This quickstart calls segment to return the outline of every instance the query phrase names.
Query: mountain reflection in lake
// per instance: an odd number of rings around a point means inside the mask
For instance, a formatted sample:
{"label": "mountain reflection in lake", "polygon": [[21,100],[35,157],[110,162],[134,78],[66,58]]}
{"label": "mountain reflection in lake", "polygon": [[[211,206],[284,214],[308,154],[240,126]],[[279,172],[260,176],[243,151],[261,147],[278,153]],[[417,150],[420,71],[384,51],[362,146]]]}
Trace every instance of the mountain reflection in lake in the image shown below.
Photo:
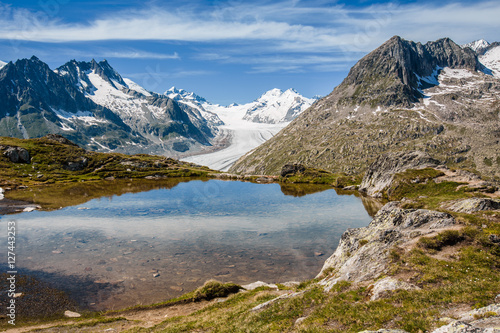
{"label": "mountain reflection in lake", "polygon": [[[108,182],[103,185],[88,184],[83,187],[61,187],[37,191],[26,191],[23,195],[49,209],[70,205],[59,210],[25,213],[3,217],[0,222],[17,221],[17,264],[20,271],[38,276],[69,292],[81,305],[96,309],[109,309],[163,301],[194,289],[210,278],[244,284],[260,280],[271,282],[298,281],[313,278],[319,271],[325,260],[335,249],[342,233],[348,228],[366,226],[371,219],[361,200],[353,195],[339,195],[328,187],[290,185],[282,190],[279,184],[261,184],[219,180],[159,183],[136,181]],[[106,186],[119,186],[111,192],[117,195],[104,194]]]}

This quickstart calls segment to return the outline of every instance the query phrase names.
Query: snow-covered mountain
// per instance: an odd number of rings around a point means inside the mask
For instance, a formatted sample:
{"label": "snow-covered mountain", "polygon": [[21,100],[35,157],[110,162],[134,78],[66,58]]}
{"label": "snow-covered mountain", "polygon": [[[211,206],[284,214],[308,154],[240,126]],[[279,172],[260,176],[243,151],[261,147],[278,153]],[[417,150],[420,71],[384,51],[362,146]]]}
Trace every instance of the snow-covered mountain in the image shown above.
{"label": "snow-covered mountain", "polygon": [[206,118],[214,114],[224,123],[218,126],[221,132],[218,138],[223,149],[210,149],[199,155],[184,158],[184,160],[208,166],[215,169],[226,171],[240,157],[271,138],[317,100],[305,98],[293,89],[289,89],[284,92],[278,89],[273,89],[265,93],[260,97],[252,102],[240,105],[236,104],[225,106],[210,103],[205,99],[193,93],[173,87],[165,92],[165,95],[183,105],[198,109]]}
{"label": "snow-covered mountain", "polygon": [[[236,147],[237,157],[268,139],[304,108],[300,106],[311,102],[291,90],[284,93],[274,89],[255,101],[241,106],[233,105],[226,107],[211,103],[193,93],[172,88],[163,95],[148,91],[130,79],[124,78],[105,60],[85,62],[72,60],[54,70],[36,57],[5,63],[0,61],[0,135],[27,138],[40,137],[50,133],[62,135],[90,150],[119,152],[160,154],[179,158],[209,151],[216,151],[228,146]],[[252,120],[261,122],[256,123],[243,119],[253,114]],[[278,126],[266,126],[262,122],[278,123]]]}
{"label": "snow-covered mountain", "polygon": [[294,119],[302,112],[313,104],[319,97],[310,99],[303,96],[293,89],[289,89],[283,92],[279,89],[271,89],[252,102],[239,105],[234,103],[228,106],[223,106],[211,103],[194,93],[173,87],[165,92],[166,96],[182,104],[189,105],[190,107],[197,108],[200,112],[204,111],[210,114],[217,114],[229,112],[232,110],[239,114],[244,110],[243,119],[250,122],[272,124],[288,123]]}
{"label": "snow-covered mountain", "polygon": [[468,47],[469,47],[476,52],[480,51],[478,50],[486,49],[490,44],[489,42],[483,39],[480,39],[460,46],[463,48]]}
{"label": "snow-covered mountain", "polygon": [[65,77],[83,92],[89,98],[97,104],[112,110],[117,115],[134,131],[151,142],[148,152],[155,153],[183,153],[194,148],[199,144],[210,145],[210,141],[218,132],[216,125],[204,118],[197,109],[181,107],[169,98],[155,93],[149,92],[131,80],[122,78],[105,60],[98,63],[92,59],[91,63],[71,61],[57,69],[56,72]]}
{"label": "snow-covered mountain", "polygon": [[247,110],[244,119],[255,122],[272,124],[283,123],[287,123],[291,121],[313,104],[316,100],[303,97],[303,96],[293,89],[289,89],[284,92],[278,89],[272,89],[264,94],[258,99],[255,101],[253,106]]}
{"label": "snow-covered mountain", "polygon": [[209,123],[215,126],[219,126],[224,124],[221,120],[217,115],[217,114],[211,111],[220,107],[220,105],[215,105],[210,103],[203,98],[199,96],[192,92],[188,92],[185,90],[172,87],[163,94],[170,98],[179,103],[180,107],[186,106],[191,109],[196,109],[200,113],[202,117],[209,121]]}
{"label": "snow-covered mountain", "polygon": [[479,60],[486,68],[486,73],[492,75],[497,78],[500,78],[500,43],[494,43],[485,49],[483,54],[478,55]]}
{"label": "snow-covered mountain", "polygon": [[219,131],[217,125],[221,122],[212,122],[203,117],[197,109],[182,105],[163,95],[147,91],[131,80],[124,79],[105,61],[80,62],[73,60],[54,70],[35,57],[5,64],[0,70],[0,135],[29,138],[42,136],[51,133],[63,135],[88,149],[102,151],[112,151],[128,153],[149,153],[166,155],[176,157],[197,152],[205,146],[211,146],[213,140]]}

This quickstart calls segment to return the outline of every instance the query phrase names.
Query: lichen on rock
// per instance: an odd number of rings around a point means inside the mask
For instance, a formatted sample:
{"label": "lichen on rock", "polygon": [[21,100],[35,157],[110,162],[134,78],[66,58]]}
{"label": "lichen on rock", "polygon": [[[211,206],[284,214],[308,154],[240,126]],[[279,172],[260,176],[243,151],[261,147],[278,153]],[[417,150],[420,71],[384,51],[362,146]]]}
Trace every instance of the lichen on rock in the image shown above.
{"label": "lichen on rock", "polygon": [[[318,277],[324,277],[320,284],[324,286],[326,290],[330,290],[337,282],[343,280],[355,282],[369,281],[376,278],[385,272],[390,261],[390,250],[395,246],[401,246],[412,241],[421,236],[439,232],[441,230],[449,228],[456,223],[454,218],[449,214],[425,209],[402,209],[399,202],[390,202],[381,208],[367,227],[349,229],[343,234],[336,250],[326,261]],[[333,276],[324,276],[328,271],[334,272]]]}

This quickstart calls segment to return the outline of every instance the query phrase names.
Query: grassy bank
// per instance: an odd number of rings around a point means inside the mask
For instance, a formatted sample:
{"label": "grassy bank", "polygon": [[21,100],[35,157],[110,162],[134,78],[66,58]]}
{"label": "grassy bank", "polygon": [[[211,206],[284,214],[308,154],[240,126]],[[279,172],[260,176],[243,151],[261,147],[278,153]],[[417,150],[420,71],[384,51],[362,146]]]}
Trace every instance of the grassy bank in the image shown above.
{"label": "grassy bank", "polygon": [[[214,171],[207,168],[161,156],[154,156],[142,154],[136,155],[128,155],[116,153],[101,153],[88,151],[70,143],[63,143],[46,137],[37,139],[21,139],[1,137],[0,144],[3,148],[0,155],[0,187],[13,187],[75,182],[109,179],[159,178],[174,177],[205,177]],[[13,163],[5,154],[7,147],[18,147],[26,149],[32,158],[29,163]]]}

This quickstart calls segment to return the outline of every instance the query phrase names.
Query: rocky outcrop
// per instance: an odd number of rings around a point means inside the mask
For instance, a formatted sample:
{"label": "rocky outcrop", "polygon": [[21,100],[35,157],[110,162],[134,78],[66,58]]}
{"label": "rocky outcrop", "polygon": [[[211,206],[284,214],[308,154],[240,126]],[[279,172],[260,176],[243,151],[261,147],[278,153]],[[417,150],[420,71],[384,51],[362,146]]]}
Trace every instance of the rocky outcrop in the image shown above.
{"label": "rocky outcrop", "polygon": [[30,163],[31,161],[31,157],[29,151],[23,148],[19,147],[8,146],[3,148],[6,150],[4,150],[3,155],[9,158],[11,162],[16,163]]}
{"label": "rocky outcrop", "polygon": [[79,313],[68,310],[64,312],[64,316],[70,318],[77,318],[81,317],[81,313],[80,315]]}
{"label": "rocky outcrop", "polygon": [[64,164],[63,163],[63,168],[70,171],[78,171],[82,170],[86,168],[88,164],[88,160],[86,157],[82,156],[81,156],[72,161],[69,161]]}
{"label": "rocky outcrop", "polygon": [[394,178],[395,174],[411,169],[419,169],[438,166],[440,162],[432,158],[426,153],[419,151],[415,151],[411,152],[386,153],[380,156],[369,166],[360,186],[359,191],[374,197],[381,197],[384,191],[389,188]]}
{"label": "rocky outcrop", "polygon": [[301,164],[287,164],[283,166],[280,173],[281,177],[285,177],[289,175],[294,175],[292,174],[300,173],[305,171],[305,167]]}
{"label": "rocky outcrop", "polygon": [[471,198],[469,199],[465,199],[451,202],[447,202],[441,205],[441,208],[456,212],[463,213],[472,213],[482,211],[500,210],[500,199],[480,198]]}
{"label": "rocky outcrop", "polygon": [[[181,153],[191,149],[198,150],[211,144],[219,130],[200,114],[197,110],[186,105],[181,109],[177,103],[165,96],[149,92],[130,81],[125,80],[105,61],[78,62],[73,60],[54,70],[36,57],[11,62],[0,69],[0,136],[7,136],[19,138],[39,138],[49,134],[61,134],[88,150],[134,154],[147,152],[178,157]],[[65,144],[60,137],[53,136],[48,138]],[[137,87],[142,93],[135,91]]]}
{"label": "rocky outcrop", "polygon": [[391,249],[396,245],[401,246],[421,236],[436,233],[455,224],[454,218],[450,214],[421,209],[403,209],[399,207],[399,202],[390,202],[381,208],[369,225],[363,228],[349,229],[343,234],[336,250],[326,261],[318,277],[329,275],[319,283],[329,291],[337,282],[343,280],[355,282],[369,281],[384,273],[390,260],[389,255]]}
{"label": "rocky outcrop", "polygon": [[[457,320],[453,320],[448,324],[440,327],[432,331],[431,333],[500,333],[500,304],[491,304],[493,305],[471,311],[463,315]],[[358,333],[409,333],[403,330],[383,329],[375,331],[363,331]]]}

